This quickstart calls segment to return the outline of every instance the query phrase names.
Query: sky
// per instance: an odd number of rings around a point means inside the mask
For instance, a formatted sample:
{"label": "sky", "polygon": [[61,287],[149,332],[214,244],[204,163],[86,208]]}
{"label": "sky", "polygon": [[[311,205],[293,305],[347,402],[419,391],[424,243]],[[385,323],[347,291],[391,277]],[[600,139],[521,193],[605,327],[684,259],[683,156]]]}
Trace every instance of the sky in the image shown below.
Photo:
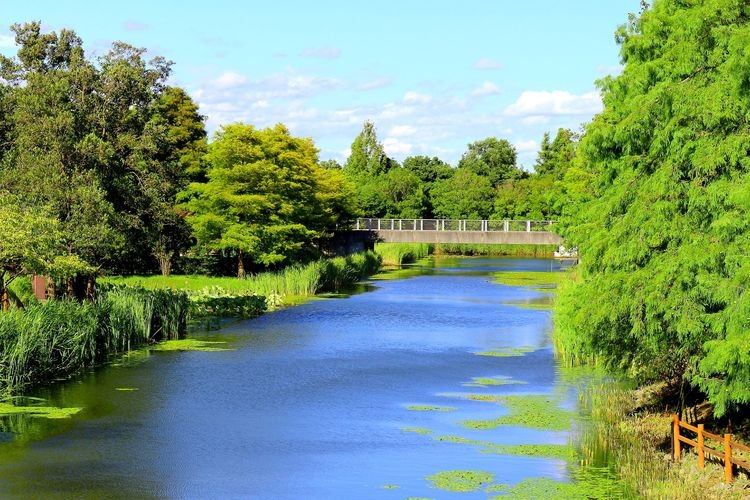
{"label": "sky", "polygon": [[147,49],[148,56],[162,56],[174,62],[170,83],[185,88],[199,106],[210,136],[222,125],[241,121],[261,128],[283,122],[294,135],[313,138],[323,159],[345,161],[351,144],[366,120],[372,121],[388,155],[400,161],[411,155],[437,156],[455,166],[469,143],[489,137],[505,138],[517,148],[520,166],[532,170],[544,131],[554,134],[560,126],[579,131],[602,107],[595,81],[622,71],[613,32],[640,8],[640,0],[379,0],[375,2],[321,0],[310,2],[237,0],[181,1],[0,0],[0,53],[12,57],[16,50],[10,24],[41,20],[44,31],[74,30],[82,39],[88,57],[105,55],[114,40]]}

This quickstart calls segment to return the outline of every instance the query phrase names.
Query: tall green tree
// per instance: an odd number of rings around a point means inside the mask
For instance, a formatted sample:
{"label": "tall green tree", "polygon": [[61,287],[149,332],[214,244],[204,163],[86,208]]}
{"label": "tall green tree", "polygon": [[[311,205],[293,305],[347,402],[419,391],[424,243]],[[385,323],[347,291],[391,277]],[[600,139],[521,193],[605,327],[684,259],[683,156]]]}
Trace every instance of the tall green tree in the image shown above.
{"label": "tall green tree", "polygon": [[549,141],[549,134],[545,132],[542,142],[540,151],[535,166],[535,172],[544,175],[551,175],[558,179],[562,178],[574,159],[577,143],[580,139],[577,134],[568,129],[563,128],[559,128],[553,142]]}
{"label": "tall green tree", "polygon": [[200,175],[200,159],[205,148],[203,121],[189,97],[182,91],[165,85],[172,64],[160,58],[144,61],[144,51],[120,42],[114,43],[111,50],[93,62],[85,58],[81,40],[70,30],[42,34],[40,22],[12,26],[19,47],[17,58],[0,57],[0,108],[8,111],[0,120],[0,133],[8,139],[0,149],[0,188],[19,194],[25,202],[51,208],[62,225],[69,252],[97,266],[117,267],[122,270],[147,269],[152,263],[150,255],[167,253],[164,235],[171,232],[170,241],[186,241],[185,226],[173,209],[175,193],[184,187],[191,175]]}
{"label": "tall green tree", "polygon": [[526,174],[517,166],[517,153],[514,146],[504,139],[490,137],[469,144],[467,150],[463,155],[458,164],[458,169],[465,169],[488,179],[493,187],[497,187],[506,180],[520,178]]}
{"label": "tall green tree", "polygon": [[203,183],[191,183],[187,191],[181,195],[185,201],[184,207],[189,213],[188,219],[200,244],[212,249],[234,251],[237,257],[237,274],[241,277],[245,276],[247,261],[266,266],[279,265],[299,258],[312,251],[314,242],[348,215],[343,211],[350,209],[345,199],[351,196],[351,188],[337,171],[320,167],[317,162],[317,151],[311,139],[293,137],[283,125],[259,130],[250,125],[234,124],[220,128],[209,147],[207,181]]}
{"label": "tall green tree", "polygon": [[354,140],[351,146],[351,153],[344,166],[345,172],[351,177],[375,177],[385,173],[392,167],[394,162],[386,154],[382,145],[378,140],[374,123],[370,121],[366,121],[363,126],[362,130]]}
{"label": "tall green tree", "polygon": [[706,392],[720,414],[750,402],[750,297],[746,292],[746,279],[750,274],[750,197],[750,134],[746,123],[750,112],[750,4],[739,0],[693,2],[659,0],[616,32],[624,71],[620,76],[600,81],[605,108],[587,128],[578,150],[576,176],[590,179],[565,233],[570,244],[578,244],[582,258],[579,282],[559,298],[558,324],[564,349],[585,357],[594,356],[640,380],[667,379],[676,387],[695,383]]}
{"label": "tall green tree", "polygon": [[434,213],[438,218],[459,219],[488,219],[492,211],[494,194],[494,190],[488,178],[479,175],[467,169],[459,169],[452,177],[436,182],[433,186],[431,192]]}

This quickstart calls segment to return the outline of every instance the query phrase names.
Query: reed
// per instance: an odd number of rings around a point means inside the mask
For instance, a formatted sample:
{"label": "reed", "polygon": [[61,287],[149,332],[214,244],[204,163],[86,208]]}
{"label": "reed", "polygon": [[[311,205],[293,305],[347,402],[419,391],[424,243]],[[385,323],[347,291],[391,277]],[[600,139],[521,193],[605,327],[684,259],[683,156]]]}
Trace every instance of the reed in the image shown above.
{"label": "reed", "polygon": [[375,246],[375,252],[381,256],[383,265],[392,266],[397,266],[405,264],[413,263],[428,256],[432,253],[433,245],[425,243],[377,243]]}
{"label": "reed", "polygon": [[555,245],[519,245],[497,244],[470,244],[448,243],[436,243],[433,252],[436,255],[453,255],[476,256],[517,256],[540,257],[551,257],[557,248]]}

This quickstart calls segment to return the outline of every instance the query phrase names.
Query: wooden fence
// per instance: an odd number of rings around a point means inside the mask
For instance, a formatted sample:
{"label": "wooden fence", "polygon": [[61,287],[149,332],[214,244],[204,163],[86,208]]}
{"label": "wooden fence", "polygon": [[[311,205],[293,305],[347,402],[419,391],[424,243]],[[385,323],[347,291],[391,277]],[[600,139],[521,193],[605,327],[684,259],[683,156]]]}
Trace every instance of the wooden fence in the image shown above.
{"label": "wooden fence", "polygon": [[[696,450],[698,457],[698,465],[702,470],[705,466],[705,454],[711,455],[724,460],[725,482],[731,482],[733,474],[733,464],[750,471],[750,464],[733,455],[733,451],[737,450],[741,452],[750,453],[750,447],[731,440],[731,435],[725,433],[723,437],[704,430],[704,423],[694,426],[680,420],[676,413],[673,418],[673,444],[674,458],[679,461],[681,454],[681,443],[693,446]],[[680,429],[685,429],[698,435],[695,440],[690,439],[685,436],[681,435]],[[706,445],[706,439],[723,444],[723,449],[717,449]]]}

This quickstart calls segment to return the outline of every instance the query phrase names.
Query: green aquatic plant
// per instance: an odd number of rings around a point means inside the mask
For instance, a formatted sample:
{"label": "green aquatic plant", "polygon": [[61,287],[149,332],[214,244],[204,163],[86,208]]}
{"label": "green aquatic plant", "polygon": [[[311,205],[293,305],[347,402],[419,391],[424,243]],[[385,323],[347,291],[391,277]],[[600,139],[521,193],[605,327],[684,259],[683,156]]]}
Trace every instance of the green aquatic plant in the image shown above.
{"label": "green aquatic plant", "polygon": [[140,390],[138,388],[128,387],[116,387],[115,390],[118,391],[129,392],[136,391]]}
{"label": "green aquatic plant", "polygon": [[497,400],[510,410],[510,414],[487,420],[466,420],[460,423],[465,428],[482,430],[487,429],[494,429],[500,426],[520,426],[548,430],[560,431],[569,429],[575,413],[562,409],[559,405],[559,399],[553,396],[539,395],[525,395],[523,396],[505,396]]}
{"label": "green aquatic plant", "polygon": [[437,473],[425,478],[431,482],[433,487],[447,491],[454,492],[472,492],[480,490],[485,485],[494,482],[494,475],[490,472],[471,470],[451,470]]}
{"label": "green aquatic plant", "polygon": [[399,489],[400,487],[401,486],[388,484],[389,485],[384,485],[383,484],[382,489],[392,490],[393,489]]}
{"label": "green aquatic plant", "polygon": [[532,352],[535,352],[539,348],[531,347],[499,347],[473,353],[476,355],[495,357],[520,357]]}
{"label": "green aquatic plant", "polygon": [[408,432],[425,435],[430,434],[434,431],[425,428],[411,427],[404,427],[400,429],[401,431]]}
{"label": "green aquatic plant", "polygon": [[413,263],[428,256],[432,251],[432,245],[424,243],[376,243],[375,248],[375,252],[381,256],[383,265],[390,266],[399,266],[404,264]]}
{"label": "green aquatic plant", "polygon": [[511,286],[519,286],[530,287],[542,291],[553,291],[561,283],[569,279],[568,273],[557,271],[500,271],[492,274],[494,283]]}
{"label": "green aquatic plant", "polygon": [[49,406],[17,406],[7,402],[0,402],[0,417],[4,416],[24,414],[37,418],[60,419],[67,419],[81,411],[83,409],[74,407],[64,408]]}
{"label": "green aquatic plant", "polygon": [[575,450],[573,446],[569,444],[562,445],[554,444],[534,444],[504,445],[478,440],[467,439],[459,436],[445,435],[433,437],[435,441],[476,446],[481,447],[481,453],[548,458],[570,461],[575,458]]}
{"label": "green aquatic plant", "polygon": [[523,385],[528,383],[526,382],[514,380],[510,377],[502,376],[496,377],[473,377],[471,382],[461,384],[468,387],[484,387],[491,386],[514,385]]}
{"label": "green aquatic plant", "polygon": [[219,347],[224,346],[228,343],[221,341],[205,341],[188,338],[190,339],[170,340],[159,343],[149,348],[152,351],[197,351],[214,352],[235,350],[225,347]]}
{"label": "green aquatic plant", "polygon": [[445,412],[449,412],[456,411],[456,408],[450,407],[435,406],[425,405],[411,405],[406,408],[411,411],[430,411]]}

